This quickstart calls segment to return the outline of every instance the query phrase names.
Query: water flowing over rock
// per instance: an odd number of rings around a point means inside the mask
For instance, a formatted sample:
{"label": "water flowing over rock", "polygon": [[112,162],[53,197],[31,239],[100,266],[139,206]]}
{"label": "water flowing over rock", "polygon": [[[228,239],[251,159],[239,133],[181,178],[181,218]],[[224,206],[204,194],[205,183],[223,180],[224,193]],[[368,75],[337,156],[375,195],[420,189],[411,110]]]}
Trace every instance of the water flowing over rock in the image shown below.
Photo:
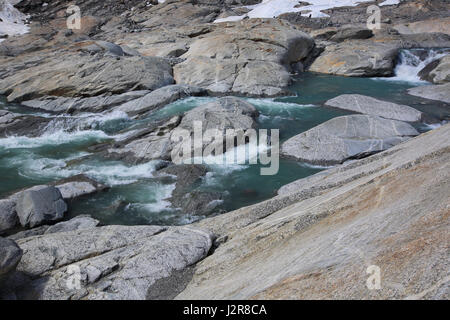
{"label": "water flowing over rock", "polygon": [[[182,136],[187,139],[188,137],[183,133],[187,131],[193,135],[194,129],[194,122],[199,121],[202,127],[202,133],[209,129],[216,129],[225,135],[226,129],[240,129],[244,130],[256,127],[255,117],[259,114],[254,106],[247,102],[238,98],[232,97],[219,98],[214,101],[195,108],[187,112],[182,116],[176,116],[171,119],[139,132],[125,141],[116,144],[107,150],[108,154],[117,157],[131,161],[146,161],[158,159],[167,160],[171,160],[171,154],[173,150],[181,150],[183,147],[183,141],[178,142],[175,137]],[[203,149],[208,143],[205,138],[202,147]]]}
{"label": "water flowing over rock", "polygon": [[335,118],[294,137],[288,140],[282,144],[281,153],[283,156],[314,164],[325,165],[332,165],[344,162],[349,159],[361,158],[390,148],[419,134],[412,126],[404,122],[384,119],[376,116],[358,115],[352,115]]}
{"label": "water flowing over rock", "polygon": [[232,92],[241,94],[273,96],[282,93],[284,87],[288,86],[291,80],[289,73],[290,65],[301,61],[306,58],[313,47],[314,41],[307,35],[288,23],[275,20],[247,20],[239,23],[228,23],[218,32],[211,32],[191,44],[188,52],[181,57],[187,60],[174,66],[174,76],[177,83],[186,84],[202,87],[215,92],[226,93]]}
{"label": "water flowing over rock", "polygon": [[422,117],[422,113],[415,109],[405,105],[400,105],[390,102],[379,100],[371,97],[355,94],[345,94],[327,101],[325,105],[359,113],[383,117],[383,118],[397,120],[411,122],[415,122],[420,121]]}
{"label": "water flowing over rock", "polygon": [[31,116],[19,114],[11,112],[4,110],[0,110],[0,137],[11,136],[17,135],[18,136],[24,135],[31,136],[37,136],[41,134],[50,120],[46,118],[37,116]]}

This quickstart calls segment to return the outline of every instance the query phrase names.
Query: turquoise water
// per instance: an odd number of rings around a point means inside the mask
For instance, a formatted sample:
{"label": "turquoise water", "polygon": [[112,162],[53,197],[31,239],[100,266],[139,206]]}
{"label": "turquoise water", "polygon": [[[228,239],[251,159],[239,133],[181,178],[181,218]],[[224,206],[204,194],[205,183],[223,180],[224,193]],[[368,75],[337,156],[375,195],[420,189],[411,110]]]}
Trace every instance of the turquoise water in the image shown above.
{"label": "turquoise water", "polygon": [[[179,210],[171,208],[168,200],[174,187],[173,179],[155,177],[156,161],[133,166],[117,161],[103,159],[93,153],[91,147],[99,143],[122,139],[130,131],[156,121],[185,112],[216,98],[189,98],[175,102],[157,111],[145,119],[133,120],[120,113],[105,115],[86,114],[75,117],[58,117],[45,135],[39,138],[11,137],[0,140],[0,197],[20,188],[41,184],[83,173],[109,186],[110,190],[70,203],[69,217],[81,214],[91,214],[105,224],[185,224],[205,217],[188,215]],[[325,101],[344,93],[359,93],[395,102],[407,104],[424,112],[435,122],[449,118],[448,106],[437,103],[423,104],[423,100],[406,94],[405,90],[418,84],[377,79],[349,78],[306,73],[296,78],[291,88],[292,95],[273,99],[246,99],[259,110],[258,128],[279,129],[281,142],[330,119],[350,113],[345,111],[321,106]],[[224,201],[219,209],[227,211],[256,203],[274,196],[280,187],[295,180],[314,174],[324,169],[292,161],[280,160],[280,170],[275,176],[260,176],[260,165],[213,166],[198,188],[205,190],[222,192]],[[3,99],[0,108],[28,114],[37,112],[17,105],[6,104]],[[425,131],[430,128],[423,124],[415,124],[420,130]],[[53,117],[42,112],[42,116]]]}

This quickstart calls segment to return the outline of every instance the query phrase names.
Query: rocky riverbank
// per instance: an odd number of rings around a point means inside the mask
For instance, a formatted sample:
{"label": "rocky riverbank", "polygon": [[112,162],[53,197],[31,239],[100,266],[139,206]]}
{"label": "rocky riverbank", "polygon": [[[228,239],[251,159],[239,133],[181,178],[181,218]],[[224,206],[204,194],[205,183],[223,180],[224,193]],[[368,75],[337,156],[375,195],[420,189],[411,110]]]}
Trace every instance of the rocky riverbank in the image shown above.
{"label": "rocky riverbank", "polygon": [[[366,26],[368,2],[352,7],[332,8],[324,11],[330,17],[310,18],[308,12],[286,13],[274,18],[248,19],[216,23],[218,19],[249,14],[247,6],[261,1],[196,0],[138,1],[77,1],[82,13],[81,29],[66,30],[68,1],[22,0],[15,6],[30,17],[29,33],[6,37],[0,44],[0,94],[5,100],[0,111],[0,128],[1,152],[10,152],[11,137],[31,142],[55,133],[55,127],[69,135],[95,130],[102,132],[101,138],[75,149],[82,152],[64,163],[60,170],[75,173],[46,182],[35,178],[29,187],[11,189],[0,200],[0,299],[241,299],[449,299],[448,261],[449,167],[450,70],[449,55],[450,41],[448,1],[407,0],[393,6],[381,6],[382,29],[370,31]],[[203,164],[172,164],[171,154],[185,149],[175,137],[194,134],[194,121],[203,120],[202,133],[211,128],[225,134],[228,129],[244,130],[261,128],[265,115],[252,99],[291,97],[290,85],[302,86],[297,77],[307,71],[317,74],[367,78],[397,76],[402,49],[422,48],[409,54],[421,85],[403,90],[402,99],[409,95],[413,104],[398,102],[399,97],[375,97],[352,90],[320,101],[317,107],[336,115],[289,136],[281,126],[281,159],[303,166],[336,166],[283,186],[271,199],[227,213],[220,205],[229,193],[198,186],[214,176],[213,169]],[[70,211],[81,201],[98,201],[96,197],[112,188],[88,165],[98,160],[144,167],[132,176],[152,177],[157,185],[170,186],[170,194],[161,196],[164,209],[183,213],[196,223],[181,225],[104,225],[98,218],[83,214],[73,217]],[[160,112],[172,104],[195,96],[202,103],[178,113]],[[382,273],[381,289],[367,290],[367,267],[376,266]],[[88,119],[99,117],[112,119],[122,119],[111,128]],[[47,146],[40,146],[38,159],[47,151],[53,161],[65,149],[46,151]],[[123,166],[124,172],[111,174],[114,179],[127,177],[129,167]],[[120,197],[113,210],[131,205]],[[432,115],[426,108],[443,110],[441,116]],[[234,149],[246,144],[246,139],[233,143]],[[192,146],[202,153],[208,145]],[[138,178],[129,184],[139,189]],[[268,127],[277,127],[276,116]],[[226,145],[226,136],[215,144]],[[334,89],[317,87],[318,92]]]}

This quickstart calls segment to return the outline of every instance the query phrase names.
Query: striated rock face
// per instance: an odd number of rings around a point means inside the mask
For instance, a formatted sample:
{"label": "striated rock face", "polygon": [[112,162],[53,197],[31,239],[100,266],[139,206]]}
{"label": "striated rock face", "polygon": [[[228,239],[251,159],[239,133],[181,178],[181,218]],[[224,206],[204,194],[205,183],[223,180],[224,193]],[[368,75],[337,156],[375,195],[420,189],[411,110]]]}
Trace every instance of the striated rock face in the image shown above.
{"label": "striated rock face", "polygon": [[108,92],[114,94],[118,94],[133,90],[152,90],[173,83],[172,68],[168,62],[160,58],[152,57],[119,57],[104,56],[100,57],[73,53],[57,53],[55,56],[46,57],[36,65],[28,68],[22,68],[0,80],[0,94],[6,95],[9,101],[18,101],[29,100],[45,96],[63,96],[68,97],[95,96]]}
{"label": "striated rock face", "polygon": [[174,76],[177,83],[186,84],[207,88],[212,91],[224,93],[229,92],[252,95],[274,96],[283,92],[282,88],[288,86],[291,79],[289,73],[290,65],[301,61],[306,58],[313,47],[314,43],[313,39],[306,34],[298,30],[289,23],[276,20],[257,20],[245,20],[241,22],[223,24],[221,29],[216,32],[209,33],[191,44],[188,52],[181,57],[187,59],[174,67]]}
{"label": "striated rock face", "polygon": [[18,114],[4,110],[0,110],[0,137],[10,136],[14,135],[21,136],[21,135],[34,136],[41,134],[50,120],[44,117],[32,116]]}
{"label": "striated rock face", "polygon": [[9,288],[18,298],[49,299],[144,299],[149,295],[157,296],[158,292],[154,292],[153,286],[160,278],[170,282],[171,277],[186,270],[193,264],[206,256],[212,244],[212,235],[198,228],[188,227],[178,227],[170,228],[154,226],[109,226],[94,229],[62,232],[18,240],[20,246],[25,253],[17,271],[32,275],[33,279],[26,283],[26,291],[15,287],[11,282]]}
{"label": "striated rock face", "polygon": [[394,65],[398,50],[398,46],[391,44],[377,43],[370,41],[361,41],[355,40],[326,46],[325,51],[314,61],[310,67],[310,71],[331,74],[349,76],[392,76]]}
{"label": "striated rock face", "polygon": [[370,115],[378,116],[389,119],[412,122],[420,121],[422,118],[422,113],[415,109],[405,105],[400,105],[366,96],[357,94],[345,94],[327,101],[324,105],[328,106]]}
{"label": "striated rock face", "polygon": [[408,139],[419,134],[412,126],[404,122],[384,119],[376,116],[358,115],[353,115],[335,118],[296,136],[283,143],[281,149],[281,155],[290,158],[314,164],[325,165],[332,165],[343,162],[349,159],[361,158],[387,149]]}
{"label": "striated rock face", "polygon": [[[212,254],[196,265],[194,276],[186,288],[179,293],[177,299],[410,299],[448,299],[448,258],[450,190],[450,124],[410,140],[387,151],[365,159],[345,164],[298,181],[279,191],[280,195],[262,203],[201,221],[196,225],[215,231],[221,244]],[[378,266],[381,273],[380,290],[369,290],[367,283],[371,266]]]}
{"label": "striated rock face", "polygon": [[408,89],[408,93],[412,95],[417,96],[431,100],[441,101],[446,103],[450,103],[450,83],[439,85],[422,86]]}

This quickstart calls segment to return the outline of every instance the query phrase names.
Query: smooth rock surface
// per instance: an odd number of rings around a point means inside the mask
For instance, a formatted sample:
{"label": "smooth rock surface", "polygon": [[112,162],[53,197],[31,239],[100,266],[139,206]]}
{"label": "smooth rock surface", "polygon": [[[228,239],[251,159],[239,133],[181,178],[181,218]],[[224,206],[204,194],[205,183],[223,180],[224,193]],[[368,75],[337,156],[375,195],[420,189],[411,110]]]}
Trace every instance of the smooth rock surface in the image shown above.
{"label": "smooth rock surface", "polygon": [[426,80],[436,84],[442,84],[450,82],[450,55],[447,55],[442,58],[436,61],[435,65],[433,65],[432,69],[427,72],[424,74],[421,72],[425,70],[422,70],[419,74],[423,80]]}
{"label": "smooth rock surface", "polygon": [[[197,264],[193,278],[176,299],[448,299],[448,232],[450,164],[450,125],[446,125],[379,154],[323,171],[319,174],[297,181],[292,187],[274,198],[252,206],[200,221],[197,226],[215,231],[222,241],[214,253]],[[369,290],[366,283],[374,266],[380,267],[381,281],[379,290]]]}
{"label": "smooth rock surface", "polygon": [[348,110],[363,114],[379,116],[388,119],[390,119],[411,122],[416,122],[422,120],[422,113],[414,108],[405,105],[401,105],[390,102],[380,100],[367,96],[356,94],[345,94],[324,102],[326,106],[334,107],[346,110]]}
{"label": "smooth rock surface", "polygon": [[293,159],[319,165],[332,165],[344,162],[349,159],[359,158],[385,150],[410,138],[419,134],[412,126],[404,122],[384,119],[376,116],[358,115],[350,115],[332,119],[292,138],[283,143],[281,149],[281,155]]}
{"label": "smooth rock surface", "polygon": [[62,197],[60,192],[57,188],[49,186],[38,186],[21,192],[17,197],[16,204],[16,211],[22,226],[32,228],[43,224],[47,222],[52,222],[62,220],[64,214],[67,210],[67,206]]}
{"label": "smooth rock surface", "polygon": [[367,77],[384,76],[391,76],[395,65],[394,63],[397,56],[398,49],[397,45],[360,40],[354,40],[326,46],[325,50],[310,66],[309,70],[314,72],[348,76],[363,76]]}
{"label": "smooth rock surface", "polygon": [[450,103],[450,83],[439,85],[422,86],[409,89],[408,90],[409,95],[417,96],[431,100],[441,101],[446,103]]}

